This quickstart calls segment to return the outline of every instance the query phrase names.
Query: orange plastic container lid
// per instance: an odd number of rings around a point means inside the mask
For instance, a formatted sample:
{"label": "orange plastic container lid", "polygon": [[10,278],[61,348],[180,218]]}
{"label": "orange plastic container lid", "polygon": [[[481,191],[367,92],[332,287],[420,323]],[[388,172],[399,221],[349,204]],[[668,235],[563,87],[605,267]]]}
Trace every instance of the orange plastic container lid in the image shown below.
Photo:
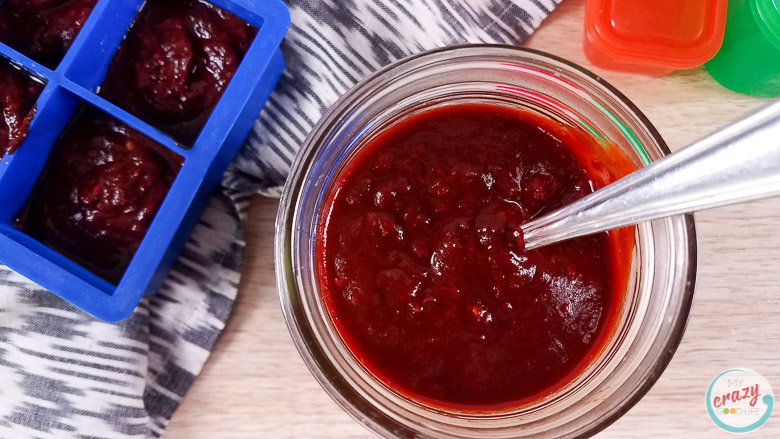
{"label": "orange plastic container lid", "polygon": [[586,5],[584,49],[587,56],[593,64],[604,68],[656,75],[664,75],[676,70],[696,67],[703,64],[714,56],[721,46],[725,29],[727,6],[727,0],[588,0]]}

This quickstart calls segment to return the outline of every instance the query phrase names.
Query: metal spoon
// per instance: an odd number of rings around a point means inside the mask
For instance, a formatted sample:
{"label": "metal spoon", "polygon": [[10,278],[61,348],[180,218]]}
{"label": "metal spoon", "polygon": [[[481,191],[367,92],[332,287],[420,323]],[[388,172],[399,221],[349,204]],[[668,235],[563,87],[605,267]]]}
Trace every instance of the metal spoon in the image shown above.
{"label": "metal spoon", "polygon": [[569,239],[673,215],[773,196],[780,195],[780,100],[726,128],[619,180],[565,207],[532,220],[521,226],[524,233],[526,250],[530,250]]}

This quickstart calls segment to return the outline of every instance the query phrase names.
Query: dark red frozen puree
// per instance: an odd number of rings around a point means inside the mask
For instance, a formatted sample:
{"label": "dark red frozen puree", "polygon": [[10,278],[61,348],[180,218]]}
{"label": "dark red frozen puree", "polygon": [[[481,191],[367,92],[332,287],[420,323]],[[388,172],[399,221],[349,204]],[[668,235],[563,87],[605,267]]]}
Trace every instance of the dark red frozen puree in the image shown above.
{"label": "dark red frozen puree", "polygon": [[387,385],[408,396],[437,405],[469,410],[500,409],[519,405],[549,393],[570,380],[599,349],[610,330],[610,323],[620,305],[628,274],[633,231],[583,237],[534,251],[525,251],[519,225],[538,214],[570,203],[634,169],[628,159],[603,162],[587,148],[606,149],[582,132],[530,114],[497,105],[461,104],[425,111],[395,125],[370,142],[342,175],[325,215],[321,256],[322,289],[327,308],[342,338],[356,357]]}
{"label": "dark red frozen puree", "polygon": [[0,111],[2,111],[0,122],[0,159],[7,153],[13,153],[19,146],[25,138],[28,132],[30,122],[35,112],[35,103],[43,88],[43,84],[33,78],[29,75],[4,60],[0,60]]}
{"label": "dark red frozen puree", "polygon": [[192,146],[256,34],[257,30],[233,15],[205,2],[193,0],[148,0],[110,67],[109,72],[101,87],[100,94],[138,117],[160,128],[185,146]]}
{"label": "dark red frozen puree", "polygon": [[119,122],[89,109],[76,118],[75,124],[63,134],[31,199],[17,221],[17,225],[27,233],[106,280],[115,284],[119,281],[138,247],[180,168],[182,160],[139,133]]}
{"label": "dark red frozen puree", "polygon": [[61,60],[71,45],[96,4],[98,0],[5,0],[0,2],[0,40],[26,55],[50,68],[54,68]]}

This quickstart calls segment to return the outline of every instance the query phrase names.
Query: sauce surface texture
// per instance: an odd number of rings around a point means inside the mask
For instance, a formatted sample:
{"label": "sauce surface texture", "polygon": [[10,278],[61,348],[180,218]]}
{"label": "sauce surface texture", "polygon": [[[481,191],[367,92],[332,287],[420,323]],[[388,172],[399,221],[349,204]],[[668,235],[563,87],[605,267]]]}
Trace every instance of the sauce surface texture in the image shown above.
{"label": "sauce surface texture", "polygon": [[322,242],[318,252],[323,299],[339,334],[358,360],[389,387],[414,399],[440,406],[468,410],[501,409],[519,405],[548,394],[569,381],[603,345],[624,294],[633,239],[619,239],[620,233],[594,235],[527,252],[518,226],[537,214],[569,204],[630,171],[633,166],[628,161],[602,162],[588,148],[605,148],[580,131],[507,107],[485,104],[459,104],[424,111],[394,125],[373,139],[341,175],[323,213]]}

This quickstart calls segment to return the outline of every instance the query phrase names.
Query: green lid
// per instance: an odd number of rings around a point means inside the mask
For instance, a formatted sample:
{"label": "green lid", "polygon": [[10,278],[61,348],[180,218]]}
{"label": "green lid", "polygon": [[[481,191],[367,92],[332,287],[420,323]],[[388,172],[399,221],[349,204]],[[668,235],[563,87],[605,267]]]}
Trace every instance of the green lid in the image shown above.
{"label": "green lid", "polygon": [[780,49],[780,0],[750,0],[753,6],[754,14],[758,26],[767,39]]}

